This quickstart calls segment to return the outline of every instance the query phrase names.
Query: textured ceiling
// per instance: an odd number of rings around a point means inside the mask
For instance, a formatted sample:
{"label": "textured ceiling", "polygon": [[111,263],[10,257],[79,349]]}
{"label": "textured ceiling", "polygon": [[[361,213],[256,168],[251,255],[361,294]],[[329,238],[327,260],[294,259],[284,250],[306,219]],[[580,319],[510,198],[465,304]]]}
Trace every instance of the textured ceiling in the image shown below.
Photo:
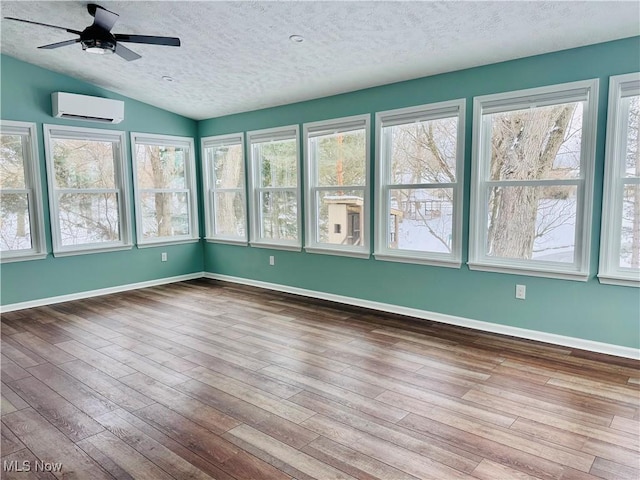
{"label": "textured ceiling", "polygon": [[[182,40],[181,48],[126,44],[143,58],[129,63],[115,55],[99,56],[84,53],[78,44],[54,50],[38,50],[36,46],[74,38],[65,31],[1,20],[1,52],[33,64],[78,78],[124,95],[194,119],[202,119],[310,99],[413,78],[632,36],[640,34],[640,1],[616,2],[528,1],[494,2],[422,1],[386,1],[309,1],[279,2],[247,1],[158,1],[98,2],[104,7],[119,14],[120,18],[112,31],[118,33],[177,36]],[[92,22],[84,2],[12,2],[3,0],[0,4],[2,16],[12,16],[81,30]],[[288,39],[293,34],[302,35],[305,41],[296,45]],[[163,76],[173,77],[173,83],[162,80]]]}

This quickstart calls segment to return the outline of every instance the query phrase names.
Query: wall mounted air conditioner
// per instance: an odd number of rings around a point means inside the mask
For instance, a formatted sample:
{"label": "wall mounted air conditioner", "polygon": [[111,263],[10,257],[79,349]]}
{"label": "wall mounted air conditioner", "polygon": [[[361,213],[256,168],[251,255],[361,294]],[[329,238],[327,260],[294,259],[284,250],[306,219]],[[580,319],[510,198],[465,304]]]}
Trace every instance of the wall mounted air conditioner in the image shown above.
{"label": "wall mounted air conditioner", "polygon": [[62,92],[52,92],[52,113],[54,117],[67,119],[91,121],[116,124],[121,122],[124,118],[124,101]]}

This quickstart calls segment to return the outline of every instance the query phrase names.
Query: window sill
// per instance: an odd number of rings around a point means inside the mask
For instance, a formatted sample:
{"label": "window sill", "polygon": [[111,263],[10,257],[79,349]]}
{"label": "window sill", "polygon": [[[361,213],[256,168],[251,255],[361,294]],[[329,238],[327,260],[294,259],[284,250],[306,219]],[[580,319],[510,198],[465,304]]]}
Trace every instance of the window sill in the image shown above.
{"label": "window sill", "polygon": [[370,258],[370,251],[354,250],[350,250],[333,248],[325,247],[305,247],[304,249],[306,253],[346,256],[350,257],[367,259]]}
{"label": "window sill", "polygon": [[245,240],[240,240],[221,238],[217,238],[205,237],[206,242],[210,243],[214,243],[227,244],[241,246],[248,246],[248,242]]}
{"label": "window sill", "polygon": [[134,247],[131,243],[127,245],[114,246],[106,247],[95,247],[72,249],[57,251],[53,252],[54,257],[63,257],[89,254],[106,253],[119,251],[130,250]]}
{"label": "window sill", "polygon": [[475,263],[469,262],[468,265],[470,270],[477,271],[484,271],[498,273],[502,273],[526,276],[530,276],[550,278],[586,282],[589,278],[589,274],[584,272],[570,271],[550,270],[534,268],[520,267],[515,266],[511,267],[502,265]]}
{"label": "window sill", "polygon": [[461,260],[450,259],[452,260],[423,257],[418,257],[406,255],[397,255],[386,253],[374,253],[375,260],[403,263],[426,265],[459,269],[461,266]]}
{"label": "window sill", "polygon": [[598,279],[601,284],[621,286],[634,287],[640,287],[640,278],[637,277],[635,278],[621,276],[617,276],[613,274],[598,274]]}
{"label": "window sill", "polygon": [[24,261],[38,260],[45,259],[48,254],[46,253],[32,253],[16,254],[8,255],[5,253],[4,255],[0,255],[0,262],[4,264],[4,263],[8,263]]}
{"label": "window sill", "polygon": [[301,251],[301,246],[299,245],[286,244],[282,244],[263,242],[250,242],[250,246],[252,247],[270,249],[282,250],[293,251]]}
{"label": "window sill", "polygon": [[166,246],[183,244],[196,243],[201,240],[198,238],[187,238],[189,239],[171,240],[161,240],[150,242],[149,241],[137,244],[137,248],[144,248]]}

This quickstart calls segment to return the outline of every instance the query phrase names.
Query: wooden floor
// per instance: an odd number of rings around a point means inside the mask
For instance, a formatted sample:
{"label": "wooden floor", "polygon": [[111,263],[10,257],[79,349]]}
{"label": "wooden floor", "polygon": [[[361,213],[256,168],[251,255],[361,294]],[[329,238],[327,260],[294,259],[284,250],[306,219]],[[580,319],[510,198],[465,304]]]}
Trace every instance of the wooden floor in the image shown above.
{"label": "wooden floor", "polygon": [[[640,479],[639,429],[639,362],[328,304],[290,295],[200,280],[3,314],[2,323],[2,478],[56,478],[50,473],[37,470],[62,468],[56,477],[98,480],[103,478],[184,479],[416,479]],[[16,472],[27,465],[31,472]]]}

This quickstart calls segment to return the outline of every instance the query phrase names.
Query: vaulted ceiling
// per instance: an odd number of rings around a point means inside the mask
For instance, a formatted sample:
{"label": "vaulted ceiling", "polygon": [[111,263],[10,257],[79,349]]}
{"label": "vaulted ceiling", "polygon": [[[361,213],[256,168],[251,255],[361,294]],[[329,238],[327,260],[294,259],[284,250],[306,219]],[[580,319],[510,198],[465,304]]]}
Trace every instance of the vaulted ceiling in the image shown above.
{"label": "vaulted ceiling", "polygon": [[[424,76],[633,36],[640,34],[640,2],[550,1],[475,2],[413,1],[101,1],[100,5],[121,15],[112,32],[181,37],[182,47],[126,44],[143,57],[130,63],[115,55],[98,56],[85,53],[78,44],[52,50],[38,50],[37,46],[75,38],[64,31],[2,19],[0,52],[194,119],[202,119],[300,101]],[[83,1],[1,1],[1,17],[10,16],[82,30],[93,21]],[[290,40],[292,34],[304,39],[297,43]]]}

